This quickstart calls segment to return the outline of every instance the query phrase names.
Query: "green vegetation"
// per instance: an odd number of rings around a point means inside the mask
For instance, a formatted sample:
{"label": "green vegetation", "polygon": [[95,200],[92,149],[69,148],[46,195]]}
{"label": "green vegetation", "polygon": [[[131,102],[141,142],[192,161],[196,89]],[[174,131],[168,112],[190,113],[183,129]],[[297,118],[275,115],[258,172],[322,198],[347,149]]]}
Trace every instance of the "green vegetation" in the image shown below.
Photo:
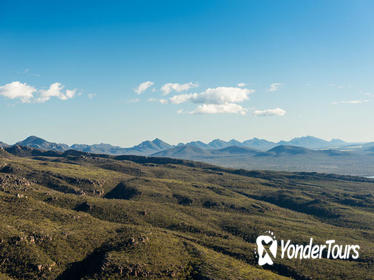
{"label": "green vegetation", "polygon": [[[356,177],[310,173],[261,172],[227,169],[204,164],[172,159],[125,156],[102,156],[76,152],[61,154],[38,153],[29,149],[15,151],[24,157],[14,156],[0,149],[0,279],[231,279],[374,279],[374,181]],[[277,259],[274,267],[258,267],[254,251],[256,237],[268,230],[272,230],[279,239],[290,239],[295,243],[307,242],[311,236],[318,243],[334,238],[340,244],[359,244],[361,248],[359,260],[295,260]]]}

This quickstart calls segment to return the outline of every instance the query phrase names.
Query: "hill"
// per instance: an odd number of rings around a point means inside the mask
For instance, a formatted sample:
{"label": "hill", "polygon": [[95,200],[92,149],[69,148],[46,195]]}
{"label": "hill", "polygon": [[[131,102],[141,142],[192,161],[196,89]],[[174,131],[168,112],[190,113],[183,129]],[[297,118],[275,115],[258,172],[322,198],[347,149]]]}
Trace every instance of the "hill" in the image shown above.
{"label": "hill", "polygon": [[[56,152],[52,155],[42,151],[18,146],[17,153],[24,156],[0,155],[0,254],[1,258],[0,275],[2,279],[231,279],[373,279],[374,246],[372,241],[374,236],[374,181],[363,178],[328,174],[255,171],[222,168],[202,163],[183,160],[125,155],[121,156],[98,155],[74,151]],[[274,266],[259,267],[254,253],[256,237],[270,229],[280,238],[303,242],[311,237],[317,242],[335,238],[340,244],[359,244],[361,248],[359,260],[306,260],[301,263],[297,260],[277,259]]]}
{"label": "hill", "polygon": [[229,155],[251,155],[255,155],[259,153],[259,151],[257,150],[246,147],[238,146],[228,146],[228,147],[212,151],[212,154]]}

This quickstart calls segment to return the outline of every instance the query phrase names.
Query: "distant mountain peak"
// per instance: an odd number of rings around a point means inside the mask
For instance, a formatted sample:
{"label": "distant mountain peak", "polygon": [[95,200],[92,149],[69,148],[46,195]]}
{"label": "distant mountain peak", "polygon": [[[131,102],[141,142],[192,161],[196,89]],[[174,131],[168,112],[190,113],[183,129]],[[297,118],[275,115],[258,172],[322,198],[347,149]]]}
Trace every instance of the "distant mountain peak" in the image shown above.
{"label": "distant mountain peak", "polygon": [[39,137],[35,136],[28,136],[27,138],[22,141],[18,142],[19,143],[25,144],[30,143],[38,143],[49,142]]}
{"label": "distant mountain peak", "polygon": [[229,141],[228,142],[229,145],[234,145],[238,146],[242,145],[242,142],[239,141],[235,139],[232,139]]}
{"label": "distant mountain peak", "polygon": [[152,140],[152,144],[153,143],[161,147],[162,146],[166,146],[170,147],[172,145],[170,145],[164,141],[158,138],[154,138],[156,139]]}
{"label": "distant mountain peak", "polygon": [[25,147],[29,147],[38,149],[43,150],[62,151],[66,151],[70,148],[68,145],[64,144],[60,144],[49,142],[39,137],[35,136],[30,136],[28,137],[22,141],[16,143],[16,145],[22,146]]}
{"label": "distant mountain peak", "polygon": [[208,143],[208,145],[209,147],[217,149],[219,148],[223,148],[228,146],[230,145],[226,142],[220,139],[215,139]]}

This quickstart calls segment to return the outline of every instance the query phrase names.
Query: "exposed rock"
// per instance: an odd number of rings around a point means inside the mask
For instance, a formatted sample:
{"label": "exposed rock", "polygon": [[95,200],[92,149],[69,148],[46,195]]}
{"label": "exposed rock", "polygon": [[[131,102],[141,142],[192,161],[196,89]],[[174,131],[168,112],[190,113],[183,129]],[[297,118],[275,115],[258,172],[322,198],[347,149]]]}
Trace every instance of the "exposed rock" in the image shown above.
{"label": "exposed rock", "polygon": [[121,182],[113,189],[104,196],[105,198],[114,199],[130,199],[135,197],[141,194],[141,192],[135,188],[130,186],[127,186],[125,182]]}
{"label": "exposed rock", "polygon": [[91,210],[92,208],[92,207],[87,201],[85,202],[84,202],[80,204],[77,205],[74,209],[74,210],[79,211],[81,211],[86,212]]}
{"label": "exposed rock", "polygon": [[137,212],[140,214],[138,215],[146,216],[147,215],[147,211],[145,210]]}
{"label": "exposed rock", "polygon": [[189,198],[178,194],[173,194],[173,197],[177,199],[178,203],[178,204],[187,206],[192,204],[193,200]]}
{"label": "exposed rock", "polygon": [[5,173],[14,173],[19,169],[17,168],[16,168],[13,166],[9,164],[8,164],[4,166],[3,165],[0,169],[0,172]]}
{"label": "exposed rock", "polygon": [[31,183],[26,179],[22,177],[18,177],[14,175],[8,174],[2,175],[4,174],[0,174],[0,191],[14,192],[19,191],[26,191],[30,189]]}

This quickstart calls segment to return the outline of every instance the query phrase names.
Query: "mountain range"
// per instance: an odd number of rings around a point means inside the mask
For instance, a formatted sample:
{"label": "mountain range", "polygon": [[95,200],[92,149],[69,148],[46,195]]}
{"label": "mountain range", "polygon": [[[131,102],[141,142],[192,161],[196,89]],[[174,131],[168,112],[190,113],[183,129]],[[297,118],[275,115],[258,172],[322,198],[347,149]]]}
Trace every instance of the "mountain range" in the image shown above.
{"label": "mountain range", "polygon": [[307,171],[364,176],[374,176],[374,143],[350,143],[337,139],[329,141],[310,136],[300,137],[287,141],[272,142],[262,139],[255,138],[241,142],[234,139],[227,141],[216,139],[208,143],[197,141],[175,145],[171,145],[157,138],[151,141],[145,141],[132,147],[125,148],[108,144],[98,144],[90,145],[80,144],[68,145],[49,142],[36,136],[31,136],[13,145],[0,144],[7,152],[19,155],[26,154],[38,154],[34,151],[25,151],[22,147],[48,151],[50,156],[55,152],[66,152],[70,150],[89,153],[113,155],[130,155],[175,158],[199,161],[226,167],[256,170],[301,171]]}
{"label": "mountain range", "polygon": [[[171,145],[157,138],[151,141],[147,140],[135,146],[126,148],[103,143],[90,145],[84,144],[75,144],[70,146],[65,144],[61,144],[50,142],[35,136],[30,136],[25,139],[16,143],[16,145],[30,147],[44,150],[65,151],[71,149],[87,152],[96,153],[102,153],[116,155],[125,154],[150,155],[173,148],[187,146],[191,146],[203,149],[207,149],[211,150],[216,149],[220,149],[232,146],[251,148],[260,151],[266,151],[280,145],[285,145],[302,147],[310,149],[327,149],[347,147],[354,147],[357,143],[349,143],[339,139],[333,139],[329,141],[311,136],[307,136],[294,138],[289,141],[272,142],[264,139],[254,138],[240,142],[240,141],[233,139],[229,141],[224,141],[220,139],[216,139],[208,143],[205,143],[201,141],[194,141],[186,143],[180,143],[177,145]],[[0,146],[8,146],[6,143],[0,142]]]}

